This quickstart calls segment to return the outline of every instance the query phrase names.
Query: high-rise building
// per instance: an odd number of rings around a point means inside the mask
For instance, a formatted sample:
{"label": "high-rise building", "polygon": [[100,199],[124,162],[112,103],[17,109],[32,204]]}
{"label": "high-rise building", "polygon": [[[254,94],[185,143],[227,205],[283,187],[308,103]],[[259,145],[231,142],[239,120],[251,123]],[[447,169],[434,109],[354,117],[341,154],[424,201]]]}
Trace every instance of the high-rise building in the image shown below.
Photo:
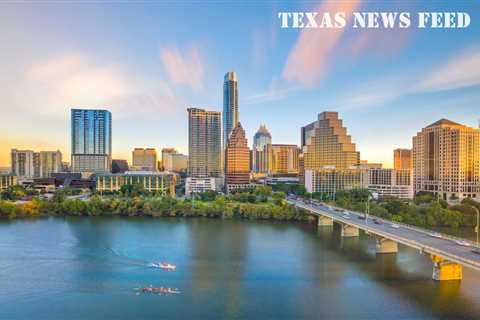
{"label": "high-rise building", "polygon": [[270,172],[274,174],[298,173],[299,167],[299,158],[300,150],[297,145],[281,144],[272,144],[272,164]]}
{"label": "high-rise building", "polygon": [[37,159],[39,155],[35,156],[35,152],[31,150],[23,150],[11,149],[11,172],[16,175],[19,180],[26,179],[31,179],[38,176],[35,175],[37,170],[35,170],[35,166],[38,161]]}
{"label": "high-rise building", "polygon": [[338,116],[338,112],[323,112],[318,115],[318,120],[302,128],[301,133],[302,136],[303,154],[300,167],[304,167],[299,175],[306,188],[310,192],[320,192],[334,194],[339,190],[355,188],[362,185],[362,173],[358,166],[360,159],[360,155],[342,123]]}
{"label": "high-rise building", "polygon": [[480,129],[473,128],[445,119],[441,119],[424,128],[413,137],[412,161],[413,167],[413,180],[414,192],[425,191],[432,192],[439,195],[445,199],[470,197],[480,200]]}
{"label": "high-rise building", "polygon": [[178,153],[166,153],[163,158],[163,167],[165,171],[174,172],[183,172],[187,169],[188,163],[188,156]]}
{"label": "high-rise building", "polygon": [[411,151],[410,149],[395,149],[394,152],[394,169],[408,169],[410,170],[412,168]]}
{"label": "high-rise building", "polygon": [[228,143],[228,139],[231,132],[236,126],[239,120],[238,111],[238,85],[237,76],[235,72],[227,72],[224,77],[223,92],[223,145],[225,149]]}
{"label": "high-rise building", "polygon": [[271,135],[265,126],[266,125],[261,125],[257,132],[255,134],[253,138],[253,146],[251,155],[252,165],[252,172],[262,174],[267,174],[271,169],[271,160],[272,162],[271,152],[272,140]]}
{"label": "high-rise building", "polygon": [[[351,137],[347,133],[347,129],[342,126],[342,120],[338,119],[338,112],[323,112],[318,115],[318,120],[302,129],[302,133],[306,136],[304,151],[304,164],[305,170],[310,169],[321,169],[326,167],[338,169],[348,169],[354,165],[358,164],[360,160],[360,156],[356,149],[355,144],[351,142]],[[308,127],[309,130],[303,129]]]}
{"label": "high-rise building", "polygon": [[43,177],[51,177],[53,173],[62,172],[62,153],[58,150],[56,151],[40,151],[39,155],[39,159],[40,165],[39,164],[40,171],[38,176]]}
{"label": "high-rise building", "polygon": [[111,146],[112,138],[112,130],[111,113],[106,110],[71,109],[71,158],[72,172],[110,172],[111,168],[111,156],[112,150]]}
{"label": "high-rise building", "polygon": [[132,170],[137,171],[157,171],[157,151],[153,148],[135,148],[132,153]]}
{"label": "high-rise building", "polygon": [[214,111],[207,111],[203,109],[195,108],[188,108],[189,130],[189,150],[188,173],[190,177],[204,178],[211,177],[220,177],[221,173],[221,116],[220,112]]}
{"label": "high-rise building", "polygon": [[225,175],[225,182],[228,190],[235,188],[239,188],[250,183],[250,170],[249,166],[250,158],[249,160],[250,153],[247,140],[245,136],[245,132],[240,123],[240,121],[230,134],[226,148]]}

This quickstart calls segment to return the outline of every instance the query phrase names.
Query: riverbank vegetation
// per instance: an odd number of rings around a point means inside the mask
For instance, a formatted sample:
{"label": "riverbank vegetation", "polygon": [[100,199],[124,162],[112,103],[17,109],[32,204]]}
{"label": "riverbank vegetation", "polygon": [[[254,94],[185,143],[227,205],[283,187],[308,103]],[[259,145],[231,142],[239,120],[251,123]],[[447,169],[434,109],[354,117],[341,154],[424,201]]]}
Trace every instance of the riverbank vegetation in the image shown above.
{"label": "riverbank vegetation", "polygon": [[273,192],[267,187],[260,187],[252,191],[239,192],[226,196],[213,192],[202,193],[191,199],[177,199],[149,194],[137,186],[130,188],[126,188],[116,195],[93,195],[87,200],[68,197],[63,190],[58,190],[50,200],[35,198],[28,201],[20,201],[14,202],[7,200],[0,200],[0,218],[12,219],[17,218],[51,216],[114,216],[179,217],[198,217],[251,219],[297,221],[304,221],[308,219],[308,215],[301,210],[296,209],[284,200],[285,194],[281,192]]}
{"label": "riverbank vegetation", "polygon": [[325,195],[319,193],[309,194],[305,194],[305,197],[321,200],[327,199],[326,202],[343,208],[360,212],[366,212],[368,205],[370,214],[383,218],[408,224],[417,226],[433,228],[438,227],[446,227],[455,228],[476,226],[476,214],[475,207],[480,210],[480,203],[468,198],[463,199],[461,202],[457,201],[450,204],[443,200],[437,198],[434,194],[425,192],[418,193],[413,200],[404,200],[393,197],[384,197],[377,200],[370,200],[367,204],[367,199],[372,196],[367,189],[353,189],[355,190],[337,192],[335,199],[330,199]]}

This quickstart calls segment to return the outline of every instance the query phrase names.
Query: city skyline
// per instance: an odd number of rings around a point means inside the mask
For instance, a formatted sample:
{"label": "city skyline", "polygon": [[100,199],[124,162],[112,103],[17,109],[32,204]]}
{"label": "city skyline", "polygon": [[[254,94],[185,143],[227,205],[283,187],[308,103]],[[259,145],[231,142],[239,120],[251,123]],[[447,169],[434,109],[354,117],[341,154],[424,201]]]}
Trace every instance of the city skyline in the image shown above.
{"label": "city skyline", "polygon": [[[480,50],[472,44],[479,30],[477,5],[465,3],[455,4],[380,4],[350,1],[348,5],[331,3],[292,5],[281,3],[252,7],[232,4],[239,16],[231,17],[229,5],[215,11],[212,3],[182,11],[182,24],[175,23],[179,18],[179,11],[157,4],[151,4],[141,7],[118,4],[108,8],[95,4],[47,4],[1,5],[0,19],[5,25],[1,32],[5,39],[16,39],[3,52],[2,67],[5,72],[0,78],[2,88],[2,115],[9,120],[0,130],[0,166],[10,166],[10,149],[45,150],[60,150],[66,160],[70,158],[69,113],[72,108],[106,109],[112,112],[114,138],[112,142],[112,158],[131,160],[129,155],[134,147],[176,147],[182,154],[188,151],[188,125],[184,116],[188,105],[212,106],[210,110],[221,111],[223,104],[222,90],[224,74],[231,70],[238,74],[238,103],[247,137],[252,137],[261,123],[268,127],[274,144],[300,144],[299,128],[325,110],[338,111],[363,160],[393,166],[392,150],[399,148],[412,148],[412,138],[421,128],[442,118],[478,128],[480,93]],[[292,10],[339,11],[367,10],[448,11],[468,11],[473,23],[465,30],[316,30],[314,34],[304,30],[281,30],[277,15],[279,11]],[[235,40],[219,43],[223,33],[236,34]],[[212,19],[225,27],[217,32]],[[316,59],[309,61],[309,50],[314,50]],[[133,19],[140,15],[147,19]],[[305,43],[314,43],[311,49]],[[41,125],[42,131],[34,132]]]}

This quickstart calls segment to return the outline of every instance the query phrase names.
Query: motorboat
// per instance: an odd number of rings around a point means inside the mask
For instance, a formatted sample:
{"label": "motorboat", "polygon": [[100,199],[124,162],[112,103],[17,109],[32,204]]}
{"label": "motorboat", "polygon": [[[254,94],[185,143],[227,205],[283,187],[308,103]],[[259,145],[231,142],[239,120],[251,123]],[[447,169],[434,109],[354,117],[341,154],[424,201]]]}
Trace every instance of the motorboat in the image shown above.
{"label": "motorboat", "polygon": [[399,229],[401,227],[397,224],[391,224],[391,227],[397,229]]}
{"label": "motorboat", "polygon": [[164,262],[159,262],[155,263],[156,262],[150,264],[150,266],[154,268],[158,268],[163,269],[169,271],[175,271],[176,269],[176,265]]}
{"label": "motorboat", "polygon": [[179,290],[175,288],[165,287],[156,287],[151,286],[147,287],[137,288],[137,294],[143,293],[147,293],[163,295],[178,294],[181,292]]}

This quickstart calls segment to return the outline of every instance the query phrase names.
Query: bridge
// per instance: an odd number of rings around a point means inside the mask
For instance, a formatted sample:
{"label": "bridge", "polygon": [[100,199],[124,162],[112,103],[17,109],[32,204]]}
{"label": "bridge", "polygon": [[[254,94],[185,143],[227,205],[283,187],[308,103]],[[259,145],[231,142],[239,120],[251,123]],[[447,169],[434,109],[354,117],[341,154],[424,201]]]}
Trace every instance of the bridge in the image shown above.
{"label": "bridge", "polygon": [[307,211],[318,218],[318,226],[332,226],[334,222],[340,224],[342,237],[359,237],[359,229],[376,238],[376,254],[397,253],[399,243],[419,250],[423,254],[430,255],[433,265],[432,279],[440,281],[449,280],[462,280],[462,266],[480,271],[480,248],[473,242],[438,233],[432,231],[371,216],[365,216],[365,214],[351,211],[316,202],[312,203],[306,203],[302,200],[288,198],[287,200],[290,204]]}

